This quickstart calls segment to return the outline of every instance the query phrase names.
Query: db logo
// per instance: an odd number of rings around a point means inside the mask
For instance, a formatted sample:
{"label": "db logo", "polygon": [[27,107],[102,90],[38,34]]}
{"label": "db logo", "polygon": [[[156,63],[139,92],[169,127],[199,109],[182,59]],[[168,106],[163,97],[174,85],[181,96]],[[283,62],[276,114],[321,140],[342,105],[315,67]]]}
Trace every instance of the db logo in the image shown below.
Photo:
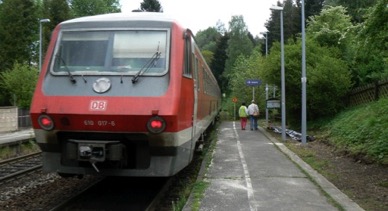
{"label": "db logo", "polygon": [[90,103],[90,110],[95,111],[105,111],[107,107],[107,101],[101,100],[92,100]]}

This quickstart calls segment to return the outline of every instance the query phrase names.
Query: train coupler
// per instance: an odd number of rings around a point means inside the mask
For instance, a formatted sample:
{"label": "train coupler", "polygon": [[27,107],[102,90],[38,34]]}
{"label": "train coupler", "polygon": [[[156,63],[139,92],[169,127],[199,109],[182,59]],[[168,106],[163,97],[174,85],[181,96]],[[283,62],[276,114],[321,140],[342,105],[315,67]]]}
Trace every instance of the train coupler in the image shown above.
{"label": "train coupler", "polygon": [[[75,144],[76,148],[72,148],[77,151],[77,152],[73,158],[79,161],[84,161],[89,162],[96,171],[100,172],[96,165],[98,162],[113,161],[118,161],[122,160],[124,156],[123,153],[125,146],[118,141],[101,141],[79,140],[72,140],[74,139],[68,141]],[[69,153],[70,155],[73,153]]]}

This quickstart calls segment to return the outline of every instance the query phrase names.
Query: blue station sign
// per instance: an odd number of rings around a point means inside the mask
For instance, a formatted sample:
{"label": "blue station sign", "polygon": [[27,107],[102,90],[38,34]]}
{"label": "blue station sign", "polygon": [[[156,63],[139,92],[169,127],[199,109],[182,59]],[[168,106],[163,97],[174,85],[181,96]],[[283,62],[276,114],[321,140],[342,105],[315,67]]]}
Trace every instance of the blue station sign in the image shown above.
{"label": "blue station sign", "polygon": [[247,79],[246,81],[246,85],[249,86],[257,86],[261,85],[261,80],[257,79]]}

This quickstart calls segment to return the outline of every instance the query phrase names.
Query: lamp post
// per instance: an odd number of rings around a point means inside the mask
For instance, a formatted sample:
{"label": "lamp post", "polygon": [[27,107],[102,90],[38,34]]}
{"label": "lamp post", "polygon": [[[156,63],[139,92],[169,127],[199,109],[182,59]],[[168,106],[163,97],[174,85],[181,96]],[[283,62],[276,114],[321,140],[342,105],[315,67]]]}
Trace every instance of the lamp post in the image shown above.
{"label": "lamp post", "polygon": [[[259,33],[263,35],[266,42],[265,45],[265,52],[267,58],[268,52],[268,43],[267,32],[261,32]],[[266,100],[268,100],[268,90],[269,88],[267,83],[266,85],[266,89],[265,87],[266,95]],[[266,124],[268,128],[268,108],[266,108]]]}
{"label": "lamp post", "polygon": [[41,71],[42,61],[42,24],[45,23],[50,22],[50,19],[40,19],[39,21],[40,29],[39,34],[40,32],[39,49],[39,67],[38,71],[40,72]]}
{"label": "lamp post", "polygon": [[269,32],[261,32],[259,33],[263,35],[265,40],[266,40],[265,47],[266,47],[265,49],[266,57],[268,54],[268,39],[267,35],[268,37],[267,33]]}
{"label": "lamp post", "polygon": [[301,16],[302,22],[302,70],[302,76],[301,80],[302,86],[302,124],[301,129],[302,127],[302,144],[306,144],[306,130],[307,126],[306,119],[307,115],[306,108],[306,85],[307,81],[306,72],[306,62],[305,43],[305,17],[304,0],[302,0],[302,18]]}
{"label": "lamp post", "polygon": [[280,31],[281,37],[281,106],[282,126],[282,140],[285,141],[286,139],[286,134],[285,132],[286,128],[285,126],[286,118],[285,109],[286,111],[285,96],[285,79],[284,60],[284,46],[283,19],[283,7],[273,5],[270,9],[273,10],[280,11],[280,21],[281,33]]}

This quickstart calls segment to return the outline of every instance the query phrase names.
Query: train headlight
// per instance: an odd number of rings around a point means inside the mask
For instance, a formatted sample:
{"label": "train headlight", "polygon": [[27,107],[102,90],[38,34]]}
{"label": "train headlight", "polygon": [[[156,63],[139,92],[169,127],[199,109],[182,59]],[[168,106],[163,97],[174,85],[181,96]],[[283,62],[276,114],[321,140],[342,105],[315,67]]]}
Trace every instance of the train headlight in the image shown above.
{"label": "train headlight", "polygon": [[52,118],[47,115],[44,114],[44,115],[39,116],[38,121],[39,125],[45,130],[52,130],[54,127],[54,123],[52,119]]}
{"label": "train headlight", "polygon": [[147,124],[147,128],[150,133],[154,133],[155,134],[160,133],[164,131],[166,127],[166,123],[164,119],[158,116],[154,116],[152,117],[151,117]]}

